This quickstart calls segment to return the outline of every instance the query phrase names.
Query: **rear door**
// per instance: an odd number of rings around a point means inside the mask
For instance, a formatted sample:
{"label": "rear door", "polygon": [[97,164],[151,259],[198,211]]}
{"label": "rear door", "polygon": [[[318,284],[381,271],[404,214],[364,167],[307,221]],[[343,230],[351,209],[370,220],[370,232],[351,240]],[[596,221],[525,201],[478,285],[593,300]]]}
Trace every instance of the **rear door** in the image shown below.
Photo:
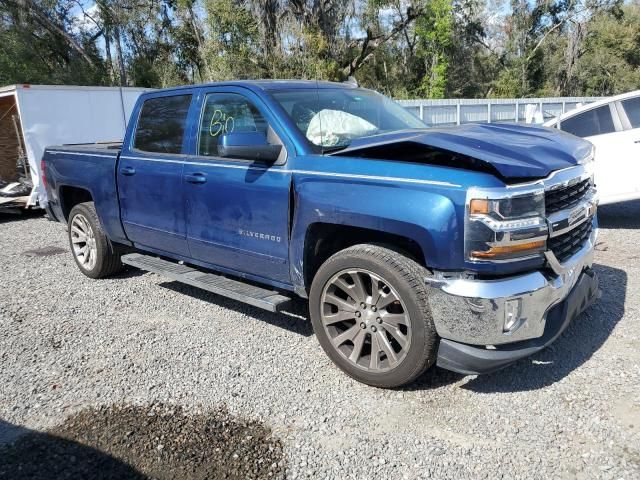
{"label": "rear door", "polygon": [[621,122],[616,111],[614,103],[609,103],[577,114],[561,121],[559,129],[588,140],[594,144],[596,149],[595,164],[595,182],[602,200],[606,203],[628,195],[635,190],[634,181],[628,174],[633,162],[629,155],[629,145],[625,140]]}
{"label": "rear door", "polygon": [[218,155],[218,146],[221,136],[227,133],[260,132],[266,135],[269,143],[280,144],[286,140],[277,120],[257,95],[246,89],[237,87],[203,89],[200,102],[199,124],[193,129],[192,156],[184,165],[183,185],[185,197],[188,245],[193,259],[259,279],[268,279],[285,284],[290,284],[288,260],[289,230],[289,210],[291,174],[286,167],[287,148],[284,144],[280,159],[274,164],[239,158],[224,158]]}
{"label": "rear door", "polygon": [[134,134],[125,143],[118,167],[117,174],[122,221],[127,237],[139,247],[188,257],[189,252],[187,243],[182,182],[182,171],[185,157],[183,153],[188,141],[188,114],[194,95],[191,91],[167,92],[147,98],[138,111]]}

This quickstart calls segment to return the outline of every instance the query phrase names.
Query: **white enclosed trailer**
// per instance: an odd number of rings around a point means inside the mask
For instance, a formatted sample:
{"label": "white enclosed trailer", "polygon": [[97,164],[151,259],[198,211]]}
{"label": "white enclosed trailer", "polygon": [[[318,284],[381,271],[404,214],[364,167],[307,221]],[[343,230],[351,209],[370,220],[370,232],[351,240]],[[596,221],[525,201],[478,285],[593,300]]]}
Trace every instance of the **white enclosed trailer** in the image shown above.
{"label": "white enclosed trailer", "polygon": [[[148,89],[135,88],[69,86],[14,85],[0,88],[0,180],[7,182],[15,181],[22,175],[29,175],[34,186],[29,194],[20,199],[24,206],[36,206],[47,198],[40,178],[40,163],[45,147],[60,144],[86,143],[122,140],[130,114],[139,95]],[[0,196],[0,202],[7,202],[6,198]]]}

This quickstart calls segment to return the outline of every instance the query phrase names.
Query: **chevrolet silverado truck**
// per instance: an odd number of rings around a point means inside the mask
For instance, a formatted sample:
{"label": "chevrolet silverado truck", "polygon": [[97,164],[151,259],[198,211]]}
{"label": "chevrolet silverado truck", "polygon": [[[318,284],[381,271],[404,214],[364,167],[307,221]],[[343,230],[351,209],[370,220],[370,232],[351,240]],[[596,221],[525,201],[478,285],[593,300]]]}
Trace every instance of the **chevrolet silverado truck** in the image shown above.
{"label": "chevrolet silverado truck", "polygon": [[337,366],[357,380],[380,388],[406,385],[434,364],[466,375],[492,372],[547,347],[598,295],[598,282],[592,267],[597,229],[597,198],[593,180],[593,148],[588,142],[563,132],[541,127],[495,124],[431,128],[385,96],[349,84],[297,81],[237,81],[167,89],[143,94],[136,104],[122,144],[55,145],[46,149],[42,163],[48,197],[48,216],[66,224],[71,251],[80,271],[92,279],[108,276],[129,265],[274,312],[285,309],[295,295],[308,300],[311,323],[320,345]]}

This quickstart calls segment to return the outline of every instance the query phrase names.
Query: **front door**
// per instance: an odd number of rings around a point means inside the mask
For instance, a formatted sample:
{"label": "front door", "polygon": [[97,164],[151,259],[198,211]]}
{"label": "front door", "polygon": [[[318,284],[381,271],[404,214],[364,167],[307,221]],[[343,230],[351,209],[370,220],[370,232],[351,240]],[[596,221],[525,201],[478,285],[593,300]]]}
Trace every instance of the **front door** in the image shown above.
{"label": "front door", "polygon": [[122,223],[127,236],[138,247],[184,256],[188,256],[182,177],[184,160],[183,149],[186,144],[187,120],[192,97],[191,93],[178,95],[174,94],[149,98],[145,101],[140,110],[133,138],[125,143],[118,167],[117,174]]}
{"label": "front door", "polygon": [[201,98],[200,122],[193,136],[193,154],[184,166],[183,183],[185,198],[188,243],[191,257],[199,261],[252,277],[270,279],[285,284],[290,284],[288,260],[289,230],[289,208],[291,175],[286,169],[286,146],[282,147],[281,157],[276,163],[267,163],[241,158],[230,159],[219,156],[218,147],[221,136],[230,133],[256,132],[264,133],[270,143],[282,145],[281,138],[273,127],[278,128],[275,119],[257,97],[246,89],[229,87],[224,89],[212,89],[204,92]]}

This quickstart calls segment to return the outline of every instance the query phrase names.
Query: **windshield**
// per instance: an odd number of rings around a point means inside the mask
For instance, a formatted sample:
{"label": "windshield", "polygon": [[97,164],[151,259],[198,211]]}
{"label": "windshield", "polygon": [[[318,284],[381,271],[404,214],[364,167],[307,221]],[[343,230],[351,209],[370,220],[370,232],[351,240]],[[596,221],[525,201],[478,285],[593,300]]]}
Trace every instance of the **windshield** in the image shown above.
{"label": "windshield", "polygon": [[289,115],[297,127],[312,144],[323,147],[342,148],[347,146],[355,139],[375,134],[406,129],[427,128],[425,124],[398,104],[378,93],[363,89],[334,88],[336,89],[306,89],[275,91],[271,93]]}

